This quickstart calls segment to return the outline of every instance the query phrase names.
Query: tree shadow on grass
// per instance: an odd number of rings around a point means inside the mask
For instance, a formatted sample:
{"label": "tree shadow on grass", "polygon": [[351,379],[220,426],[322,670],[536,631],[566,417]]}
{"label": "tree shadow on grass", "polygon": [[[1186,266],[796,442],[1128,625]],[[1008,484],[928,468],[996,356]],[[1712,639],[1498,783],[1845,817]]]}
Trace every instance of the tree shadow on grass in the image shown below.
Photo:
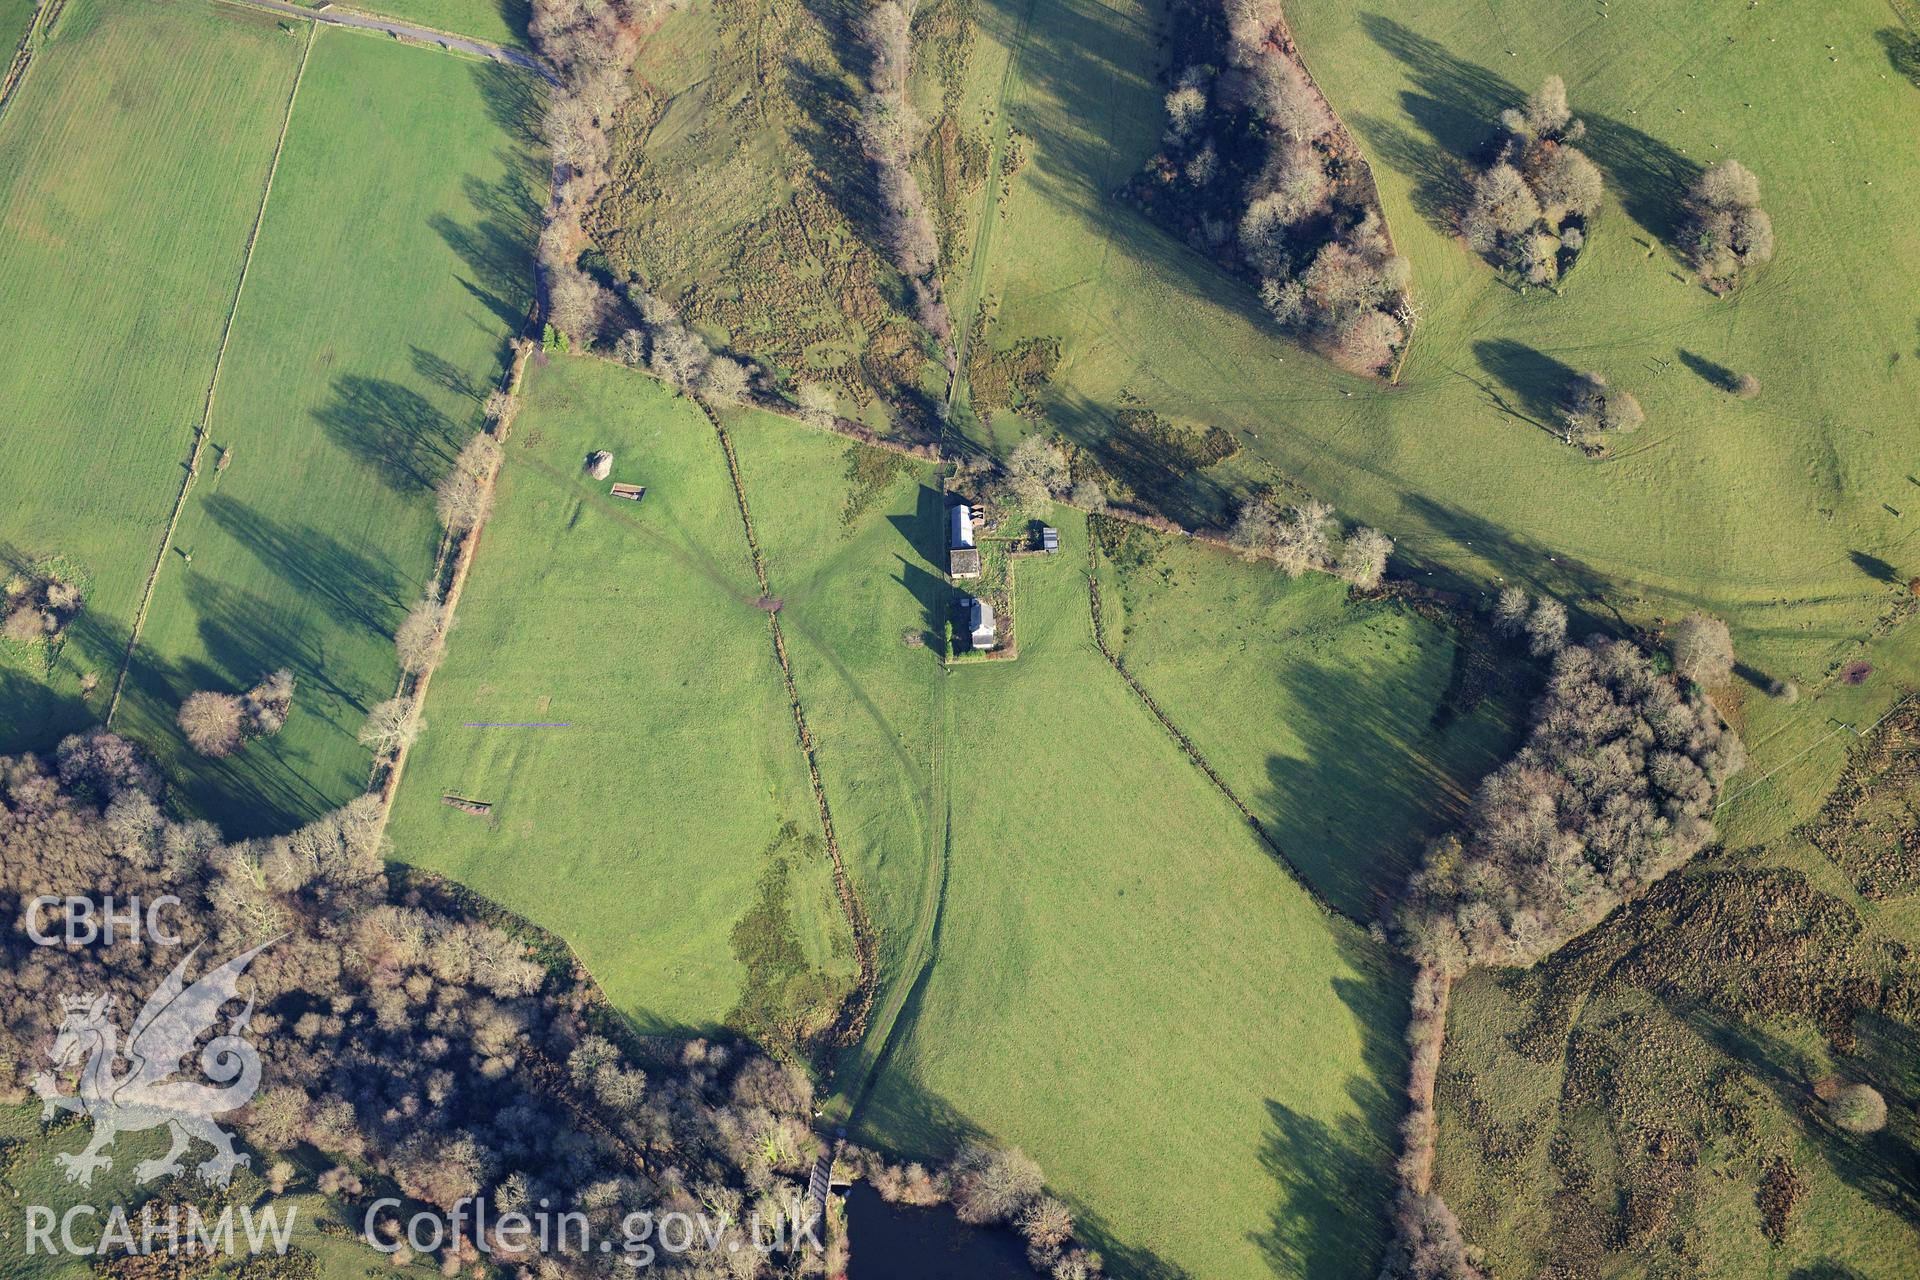
{"label": "tree shadow on grass", "polygon": [[[1522,585],[1537,593],[1553,596],[1569,608],[1573,636],[1599,628],[1623,636],[1633,630],[1607,600],[1617,581],[1572,556],[1552,550],[1531,538],[1423,493],[1402,492],[1402,500],[1413,515],[1442,538],[1467,545],[1493,563],[1508,567]],[[1480,596],[1490,592],[1484,580],[1462,577],[1441,565],[1433,565],[1433,577],[1418,573],[1424,562],[1410,560],[1403,566],[1418,582]]]}
{"label": "tree shadow on grass", "polygon": [[1702,166],[1641,129],[1614,118],[1583,111],[1579,113],[1589,128],[1582,147],[1605,172],[1628,215],[1664,244],[1674,246],[1684,217],[1683,198],[1704,170]]}
{"label": "tree shadow on grass", "polygon": [[1876,581],[1893,585],[1901,581],[1898,572],[1892,564],[1882,558],[1856,550],[1849,552],[1849,557],[1855,567]]}
{"label": "tree shadow on grass", "polygon": [[210,519],[302,596],[319,604],[339,625],[391,636],[403,610],[404,578],[390,560],[356,549],[314,526],[283,523],[225,495],[215,494],[203,504]]}
{"label": "tree shadow on grass", "polygon": [[[1419,91],[1402,95],[1402,106],[1446,154],[1476,167],[1485,163],[1498,139],[1498,113],[1525,100],[1526,91],[1492,71],[1454,55],[1441,44],[1384,15],[1366,12],[1359,19],[1370,39],[1407,67]],[[1702,170],[1699,165],[1630,123],[1581,109],[1575,100],[1575,111],[1589,126],[1582,146],[1606,173],[1630,217],[1665,242],[1672,243],[1682,215],[1681,199]],[[1417,181],[1435,182],[1442,159],[1425,153],[1425,144],[1393,137],[1389,131],[1383,156]],[[1444,210],[1445,186],[1429,186],[1422,215],[1431,219]]]}
{"label": "tree shadow on grass", "polygon": [[798,105],[801,117],[790,128],[794,141],[806,152],[814,169],[821,175],[820,189],[858,239],[882,259],[892,259],[886,240],[886,216],[873,166],[859,145],[856,129],[860,116],[858,93],[843,76],[792,59],[786,69],[790,92]]}
{"label": "tree shadow on grass", "polygon": [[923,617],[923,641],[933,653],[940,653],[945,639],[944,625],[954,589],[945,577],[928,568],[929,564],[942,565],[946,554],[946,503],[943,493],[930,485],[923,484],[918,487],[915,513],[911,516],[897,515],[889,517],[889,521],[908,545],[909,554],[895,553],[900,565],[897,581],[909,591],[921,606]]}
{"label": "tree shadow on grass", "polygon": [[1916,87],[1920,89],[1920,35],[1899,27],[1889,27],[1877,31],[1875,35],[1886,54],[1891,69],[1905,78]]}
{"label": "tree shadow on grass", "polygon": [[1401,1030],[1409,1007],[1411,975],[1389,952],[1352,929],[1336,934],[1342,956],[1356,975],[1333,979],[1333,990],[1353,1014],[1363,1036],[1362,1071],[1349,1078],[1346,1092],[1360,1113],[1332,1125],[1267,1099],[1269,1128],[1260,1159],[1281,1192],[1267,1228],[1252,1237],[1278,1276],[1376,1276],[1388,1243],[1388,1208],[1393,1192],[1399,1121],[1405,1107],[1402,1085],[1408,1071],[1408,1054]]}
{"label": "tree shadow on grass", "polygon": [[1557,420],[1565,403],[1565,394],[1578,374],[1572,367],[1536,349],[1511,339],[1475,340],[1472,350],[1482,369],[1512,392],[1516,402],[1525,418],[1559,439]]}
{"label": "tree shadow on grass", "polygon": [[443,358],[416,345],[410,345],[411,361],[416,372],[450,393],[479,405],[489,389],[476,382],[466,371]]}
{"label": "tree shadow on grass", "polygon": [[1730,391],[1734,388],[1738,376],[1732,369],[1685,349],[1678,351],[1679,361],[1709,385],[1719,390]]}
{"label": "tree shadow on grass", "polygon": [[95,716],[78,696],[59,690],[31,673],[0,664],[0,753],[49,750],[68,734],[83,731],[95,722]]}
{"label": "tree shadow on grass", "polygon": [[348,374],[334,380],[332,401],[313,411],[315,417],[335,440],[397,492],[411,494],[434,488],[442,478],[464,440],[462,430],[420,394],[394,381]]}
{"label": "tree shadow on grass", "polygon": [[[966,1142],[1019,1145],[1016,1136],[988,1133],[944,1098],[933,1094],[907,1076],[897,1073],[861,1112],[853,1137],[896,1161],[914,1159],[931,1165],[945,1162]],[[1107,1274],[1132,1280],[1190,1280],[1189,1273],[1143,1247],[1121,1241],[1113,1224],[1071,1196],[1063,1196],[1073,1213],[1076,1243],[1096,1250],[1105,1258]],[[918,1013],[922,985],[917,983],[900,1016],[891,1043],[902,1042]],[[1035,1081],[1032,1088],[1045,1088],[1045,1082]],[[1011,1226],[994,1229],[1012,1232]]]}
{"label": "tree shadow on grass", "polygon": [[1526,92],[1501,75],[1451,54],[1444,46],[1381,13],[1361,13],[1359,22],[1370,39],[1406,67],[1418,91],[1402,94],[1402,107],[1445,152],[1463,162],[1484,161],[1497,138],[1499,112],[1524,102]]}
{"label": "tree shadow on grass", "polygon": [[1250,487],[1245,481],[1211,466],[1195,468],[1174,442],[1158,440],[1149,433],[1128,428],[1110,409],[1069,388],[1060,388],[1047,397],[1048,419],[1066,439],[1092,453],[1109,473],[1126,483],[1146,506],[1188,527],[1224,527]]}
{"label": "tree shadow on grass", "polygon": [[[476,62],[470,67],[475,86],[494,124],[524,147],[536,151],[544,147],[539,126],[546,107],[545,83],[536,72],[491,62]],[[496,0],[499,10],[517,35],[526,38],[530,6],[523,0]]]}
{"label": "tree shadow on grass", "polygon": [[1442,235],[1457,235],[1463,214],[1471,198],[1469,167],[1442,147],[1423,139],[1397,122],[1370,115],[1353,115],[1347,120],[1375,159],[1412,180],[1410,201],[1416,213]]}
{"label": "tree shadow on grass", "polygon": [[428,225],[470,270],[473,279],[457,278],[461,286],[512,335],[518,333],[526,318],[526,309],[535,288],[535,273],[529,249],[534,232],[516,223],[485,216],[473,224],[462,224],[442,213],[428,218]]}
{"label": "tree shadow on grass", "polygon": [[[1205,261],[1187,243],[1114,196],[1159,147],[1161,86],[1150,72],[1163,53],[1155,30],[1118,8],[1092,0],[991,0],[975,6],[981,29],[1004,47],[1017,50],[1018,89],[1006,104],[1011,123],[1021,130],[1029,160],[1018,177],[1047,201],[1075,213],[1089,229],[1111,236],[1130,223],[1148,225],[1193,261]],[[1128,132],[1142,110],[1152,118],[1152,132]],[[1251,299],[1255,291],[1242,279],[1234,287]],[[1074,104],[1066,111],[1052,109],[1052,104]]]}
{"label": "tree shadow on grass", "polygon": [[1358,1280],[1376,1275],[1385,1250],[1388,1194],[1386,1173],[1368,1153],[1378,1140],[1352,1121],[1337,1128],[1270,1099],[1266,1103],[1269,1127],[1261,1154],[1262,1167],[1281,1189],[1268,1226],[1252,1236],[1274,1275],[1285,1277],[1349,1277]]}
{"label": "tree shadow on grass", "polygon": [[[1363,921],[1380,917],[1399,895],[1426,842],[1458,822],[1480,778],[1500,764],[1498,750],[1512,746],[1519,732],[1516,713],[1506,733],[1488,734],[1497,750],[1486,752],[1473,740],[1434,722],[1433,705],[1415,689],[1385,688],[1324,662],[1309,659],[1286,665],[1274,674],[1300,712],[1287,725],[1300,742],[1294,753],[1267,756],[1265,786],[1246,798],[1290,859],[1336,907]],[[1415,635],[1428,644],[1449,644],[1448,633],[1416,619]],[[1517,711],[1518,701],[1502,698],[1495,707]]]}
{"label": "tree shadow on grass", "polygon": [[785,122],[794,141],[806,152],[821,178],[820,189],[862,241],[884,259],[891,256],[885,241],[885,215],[873,166],[859,142],[858,131],[868,58],[857,31],[862,11],[847,0],[803,0],[802,7],[819,23],[836,55],[832,65],[812,65],[790,55],[784,65],[785,88],[796,109],[796,118]]}
{"label": "tree shadow on grass", "polygon": [[428,226],[465,265],[473,278],[456,277],[459,283],[497,319],[511,337],[523,328],[536,286],[533,246],[540,231],[541,193],[511,152],[499,156],[507,172],[494,182],[470,175],[463,179],[463,195],[479,217],[466,224],[442,212],[427,218]]}
{"label": "tree shadow on grass", "polygon": [[[1699,1003],[1670,1002],[1675,1013],[1773,1093],[1782,1113],[1826,1161],[1833,1173],[1877,1207],[1895,1214],[1911,1225],[1920,1225],[1920,1161],[1916,1159],[1913,1125],[1905,1120],[1873,1134],[1853,1136],[1826,1122],[1821,1108],[1811,1105],[1812,1095],[1803,1057],[1797,1048],[1753,1024]],[[1920,1034],[1881,1019],[1881,1025],[1893,1028],[1908,1051],[1920,1051]]]}
{"label": "tree shadow on grass", "polygon": [[[175,661],[143,644],[129,673],[127,695],[116,727],[141,741],[158,758],[184,808],[215,823],[230,839],[244,839],[290,831],[333,809],[365,788],[366,773],[322,768],[310,752],[292,744],[320,733],[353,734],[377,693],[370,688],[348,689],[335,678],[352,664],[331,662],[325,643],[262,596],[189,572],[184,577],[187,602],[198,620],[200,655]],[[250,742],[237,754],[217,759],[198,756],[187,747],[173,722],[178,706],[190,693],[205,689],[238,692],[283,666],[296,678],[293,710],[282,734]]]}

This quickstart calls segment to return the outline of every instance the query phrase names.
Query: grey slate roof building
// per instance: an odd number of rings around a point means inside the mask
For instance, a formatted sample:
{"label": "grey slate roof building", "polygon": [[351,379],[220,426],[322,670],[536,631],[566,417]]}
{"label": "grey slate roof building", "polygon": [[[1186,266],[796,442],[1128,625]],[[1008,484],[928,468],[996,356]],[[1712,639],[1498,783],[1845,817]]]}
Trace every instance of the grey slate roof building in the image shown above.
{"label": "grey slate roof building", "polygon": [[968,608],[971,645],[976,650],[990,650],[997,645],[996,619],[991,604],[978,598],[971,598]]}

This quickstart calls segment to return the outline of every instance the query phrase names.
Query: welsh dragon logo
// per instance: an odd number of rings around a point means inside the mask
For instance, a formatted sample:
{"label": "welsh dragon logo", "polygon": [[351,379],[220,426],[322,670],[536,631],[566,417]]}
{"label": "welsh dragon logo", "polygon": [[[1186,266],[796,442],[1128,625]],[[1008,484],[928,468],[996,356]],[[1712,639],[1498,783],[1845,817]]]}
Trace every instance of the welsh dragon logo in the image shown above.
{"label": "welsh dragon logo", "polygon": [[[212,1029],[225,1002],[239,998],[238,982],[247,965],[276,938],[230,960],[188,986],[183,975],[199,948],[195,946],[148,999],[134,1022],[124,1050],[110,1016],[115,1000],[106,994],[63,997],[64,1018],[50,1056],[61,1071],[82,1063],[75,1095],[63,1095],[54,1072],[42,1072],[34,1079],[34,1090],[43,1102],[43,1120],[61,1109],[84,1114],[93,1122],[92,1140],[81,1152],[56,1155],[69,1181],[89,1186],[96,1170],[111,1168],[113,1158],[104,1152],[119,1134],[169,1126],[172,1145],[164,1157],[135,1165],[136,1180],[141,1183],[183,1172],[181,1158],[195,1138],[213,1147],[214,1156],[197,1167],[202,1182],[225,1186],[236,1167],[250,1164],[250,1157],[235,1151],[233,1138],[212,1119],[246,1104],[259,1086],[262,1066],[256,1049],[243,1037],[254,1008],[252,995],[224,1034],[209,1040],[197,1059],[212,1085],[173,1079],[202,1033]],[[123,1059],[128,1069],[116,1075],[115,1064]]]}

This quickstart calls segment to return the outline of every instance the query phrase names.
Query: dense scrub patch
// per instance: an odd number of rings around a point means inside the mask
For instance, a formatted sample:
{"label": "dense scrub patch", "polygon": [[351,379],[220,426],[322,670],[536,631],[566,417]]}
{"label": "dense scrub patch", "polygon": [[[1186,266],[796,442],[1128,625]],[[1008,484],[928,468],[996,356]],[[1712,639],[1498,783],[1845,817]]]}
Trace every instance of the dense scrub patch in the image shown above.
{"label": "dense scrub patch", "polygon": [[1807,827],[1806,838],[1849,876],[1860,893],[1872,900],[1896,899],[1920,892],[1920,754],[1914,750],[1915,737],[1920,734],[1920,700],[1910,698],[1866,741],[1848,765],[1817,819]]}
{"label": "dense scrub patch", "polygon": [[1589,222],[1604,197],[1600,171],[1576,144],[1586,136],[1586,124],[1572,114],[1562,78],[1550,75],[1522,107],[1506,109],[1500,116],[1502,136],[1491,164],[1474,179],[1471,199],[1462,217],[1461,230],[1469,245],[1497,265],[1533,285],[1552,285],[1570,268],[1585,244]]}
{"label": "dense scrub patch", "polygon": [[[175,896],[174,928],[203,958],[203,968],[174,976],[190,983],[225,959],[256,951],[239,982],[261,1068],[242,1123],[249,1144],[273,1153],[308,1144],[343,1166],[330,1184],[361,1218],[374,1196],[392,1194],[453,1214],[479,1196],[506,1212],[546,1199],[586,1214],[611,1239],[628,1213],[647,1205],[731,1212],[702,1263],[733,1257],[733,1276],[768,1274],[776,1264],[745,1247],[745,1214],[763,1195],[792,1204],[818,1145],[808,1125],[813,1093],[805,1076],[741,1045],[640,1042],[608,1014],[586,976],[570,965],[540,964],[523,926],[502,928],[467,911],[458,892],[385,876],[378,801],[367,796],[286,837],[230,844],[210,825],[165,818],[156,777],[124,740],[102,732],[66,740],[52,758],[0,757],[0,884],[10,897],[85,894],[104,884],[129,897]],[[35,947],[20,930],[0,938],[0,1092],[17,1102],[55,1039],[112,1006],[131,1009],[192,961],[185,950],[128,946],[69,949]],[[567,1240],[544,1241],[539,1273],[558,1278],[626,1274],[620,1260]],[[441,1254],[449,1275],[498,1242],[454,1233]],[[89,1012],[47,997],[71,986],[99,994]],[[231,1149],[200,1164],[199,1174],[224,1178],[240,1160]],[[232,1079],[245,1068],[229,1046],[222,1057]]]}
{"label": "dense scrub patch", "polygon": [[1399,919],[1415,952],[1443,967],[1534,964],[1696,854],[1715,838],[1711,818],[1717,789],[1745,761],[1742,745],[1711,705],[1658,673],[1649,657],[1630,643],[1598,641],[1561,650],[1526,747],[1481,785],[1463,837],[1439,841],[1411,885]]}
{"label": "dense scrub patch", "polygon": [[1193,246],[1256,280],[1263,301],[1278,324],[1352,372],[1385,373],[1409,335],[1408,264],[1393,250],[1367,163],[1309,74],[1293,42],[1278,0],[1183,0],[1172,8],[1170,44],[1175,77],[1166,99],[1167,122],[1162,149],[1126,189],[1135,204],[1179,229]]}
{"label": "dense scrub patch", "polygon": [[[609,131],[608,179],[584,220],[597,253],[586,260],[631,299],[643,292],[707,341],[760,364],[774,384],[794,390],[817,387],[828,405],[874,426],[925,436],[935,428],[936,351],[917,319],[914,285],[891,261],[899,226],[912,225],[922,288],[920,314],[931,318],[937,272],[919,219],[896,220],[862,142],[862,111],[874,66],[852,8],[751,2],[696,7],[669,20],[640,48],[632,77],[633,97]],[[896,196],[921,181],[912,161],[931,156],[930,186],[936,200],[983,179],[980,145],[945,112],[926,131],[890,70],[885,78],[894,110],[875,113],[874,143],[885,143]],[[930,64],[937,73],[965,55],[962,31],[944,5],[927,13]],[[892,29],[913,47],[921,21],[910,31]],[[941,208],[929,214],[944,228]]]}
{"label": "dense scrub patch", "polygon": [[1866,879],[1868,900],[1855,899],[1828,860],[1853,873],[1900,867],[1897,833],[1913,796],[1913,776],[1902,760],[1916,724],[1911,703],[1862,741],[1822,814],[1799,836],[1710,858],[1666,881],[1539,965],[1459,983],[1435,1103],[1441,1116],[1439,1184],[1499,1274],[1607,1274],[1629,1260],[1668,1256],[1685,1274],[1909,1274],[1920,1261],[1920,1187],[1912,1173],[1920,1132],[1912,1108],[1920,1096],[1920,971],[1910,915],[1890,908],[1899,881]]}

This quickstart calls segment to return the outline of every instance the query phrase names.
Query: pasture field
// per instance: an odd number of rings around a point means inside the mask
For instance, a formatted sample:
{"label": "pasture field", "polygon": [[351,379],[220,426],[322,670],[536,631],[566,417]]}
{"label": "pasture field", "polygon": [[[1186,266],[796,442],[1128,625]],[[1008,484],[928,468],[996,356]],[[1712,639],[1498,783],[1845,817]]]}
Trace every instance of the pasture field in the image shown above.
{"label": "pasture field", "polygon": [[[1084,561],[1068,555],[1020,562],[1021,658],[952,669],[946,735],[951,850],[934,966],[909,999],[855,1132],[892,1150],[941,1153],[968,1132],[1017,1143],[1038,1160],[1120,1274],[1363,1276],[1376,1271],[1402,1052],[1396,1030],[1406,992],[1378,946],[1314,906],[1107,665],[1092,644]],[[1085,520],[1059,511],[1063,541],[1084,548]]]}
{"label": "pasture field", "polygon": [[[523,73],[347,31],[320,28],[307,64],[222,367],[205,454],[162,572],[115,725],[156,749],[188,802],[233,837],[287,828],[364,790],[370,758],[355,737],[369,707],[392,694],[398,672],[389,637],[407,608],[424,593],[440,540],[431,489],[481,417],[480,403],[501,373],[506,343],[521,327],[533,279],[529,255],[543,179],[525,130],[535,82]],[[283,665],[297,678],[293,712],[282,732],[221,761],[189,753],[172,723],[179,703],[196,688],[242,689]]]}
{"label": "pasture field", "polygon": [[[772,588],[778,597],[790,660],[819,752],[821,772],[848,870],[877,929],[881,993],[869,1042],[884,1044],[886,1026],[926,961],[938,899],[945,833],[943,760],[947,687],[938,659],[939,629],[935,616],[949,593],[939,556],[947,531],[934,467],[764,414],[733,412],[727,417]],[[842,1085],[864,1078],[864,1065],[841,1068]]]}
{"label": "pasture field", "polygon": [[1319,573],[1291,582],[1270,564],[1249,564],[1217,548],[1120,525],[1127,533],[1112,559],[1118,589],[1106,603],[1108,639],[1127,667],[1257,816],[1303,874],[1337,907],[1362,921],[1377,918],[1415,865],[1426,840],[1458,819],[1474,787],[1515,746],[1529,688],[1508,674],[1525,666],[1506,653],[1479,660],[1463,650],[1475,644],[1403,606],[1377,602],[1349,603],[1347,584]]}
{"label": "pasture field", "polygon": [[[980,0],[974,95],[998,102],[1027,159],[979,235],[993,247],[949,293],[993,301],[987,339],[997,350],[1034,336],[1060,340],[1062,359],[1041,399],[1050,428],[1097,452],[1128,405],[1232,431],[1243,448],[1189,512],[1222,516],[1252,483],[1294,483],[1398,538],[1402,565],[1421,580],[1479,590],[1506,580],[1556,592],[1591,621],[1649,623],[1699,606],[1725,615],[1754,677],[1818,686],[1856,647],[1916,568],[1909,424],[1920,404],[1920,314],[1905,283],[1920,267],[1908,211],[1920,185],[1920,94],[1891,67],[1885,39],[1895,15],[1877,0],[1818,7],[1692,4],[1546,8],[1502,1],[1475,9],[1425,2],[1381,8],[1302,0],[1287,9],[1310,66],[1368,154],[1424,312],[1400,386],[1351,379],[1277,338],[1249,288],[1111,197],[1155,148],[1163,124],[1159,2]],[[1446,214],[1462,167],[1491,134],[1494,117],[1552,72],[1563,75],[1610,189],[1590,247],[1560,295],[1513,292],[1453,239]],[[1779,256],[1734,296],[1717,300],[1689,280],[1669,247],[1680,194],[1699,168],[1732,155],[1756,169],[1779,234]],[[1588,460],[1544,431],[1562,379],[1592,367],[1638,393],[1649,424],[1607,460]],[[1748,686],[1747,727],[1761,773],[1823,739],[1829,713],[1819,698],[1771,704]],[[1825,788],[1756,794],[1777,828],[1790,824]],[[1758,375],[1759,399],[1739,402],[1694,371],[1716,365]],[[1009,448],[1021,419],[1000,416],[994,445]]]}
{"label": "pasture field", "polygon": [[342,7],[506,47],[524,49],[531,47],[527,29],[531,16],[531,0],[365,0]]}
{"label": "pasture field", "polygon": [[[0,752],[42,747],[102,716],[181,481],[301,54],[303,40],[243,13],[207,5],[71,0],[0,121],[0,305],[14,318],[0,369],[0,399],[9,406],[0,463],[0,554],[9,562],[64,556],[91,582],[85,606],[50,671],[43,652],[0,654]],[[4,43],[9,58],[18,35],[8,17]]]}
{"label": "pasture field", "polygon": [[[431,682],[424,733],[411,754],[390,830],[399,858],[445,874],[568,939],[614,1003],[647,1031],[711,1032],[751,999],[758,1022],[745,1027],[773,1040],[770,1015],[792,1024],[831,1011],[854,966],[804,767],[724,459],[713,429],[695,406],[648,378],[597,360],[562,360],[534,373],[510,442],[495,511],[461,601],[449,656]],[[648,486],[640,505],[612,498],[581,470],[586,453],[600,447],[615,452],[614,479]],[[493,804],[486,817],[444,806],[446,793]]]}

